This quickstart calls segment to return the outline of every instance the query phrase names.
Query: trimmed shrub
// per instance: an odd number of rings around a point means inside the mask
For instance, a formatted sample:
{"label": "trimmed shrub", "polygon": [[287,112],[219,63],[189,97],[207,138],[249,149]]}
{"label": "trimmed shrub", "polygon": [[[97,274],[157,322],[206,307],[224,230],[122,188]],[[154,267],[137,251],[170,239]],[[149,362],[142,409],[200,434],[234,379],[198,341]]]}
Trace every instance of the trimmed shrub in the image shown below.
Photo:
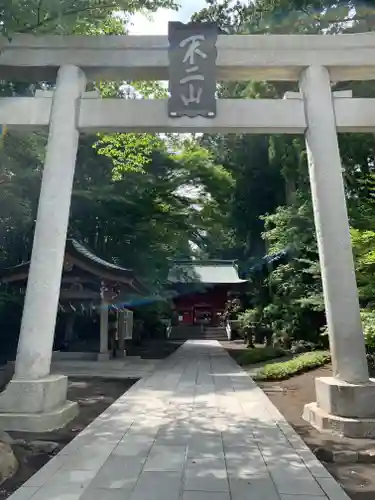
{"label": "trimmed shrub", "polygon": [[289,360],[265,365],[262,369],[259,370],[254,378],[257,380],[282,380],[287,379],[293,376],[319,367],[323,366],[331,361],[331,357],[329,353],[324,351],[315,351],[301,354]]}
{"label": "trimmed shrub", "polygon": [[252,348],[242,352],[239,356],[237,360],[240,365],[245,366],[259,363],[281,357],[287,353],[283,349],[275,347],[269,347],[265,346],[267,347]]}

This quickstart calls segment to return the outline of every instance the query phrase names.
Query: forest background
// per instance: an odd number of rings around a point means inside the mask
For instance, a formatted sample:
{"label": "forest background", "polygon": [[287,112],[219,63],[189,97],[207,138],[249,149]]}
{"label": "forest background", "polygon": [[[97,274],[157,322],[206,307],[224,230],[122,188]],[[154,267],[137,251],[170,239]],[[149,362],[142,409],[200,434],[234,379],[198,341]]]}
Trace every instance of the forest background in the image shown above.
{"label": "forest background", "polygon": [[[195,134],[187,136],[127,133],[81,137],[75,179],[68,235],[87,245],[100,257],[134,270],[156,295],[163,292],[171,260],[178,258],[237,259],[241,276],[250,280],[246,322],[266,325],[276,337],[321,343],[325,323],[321,281],[311,202],[304,138],[299,136],[230,134],[226,135]],[[330,34],[373,31],[375,24],[375,9],[369,4],[352,0],[262,0],[242,2],[207,0],[205,8],[193,15],[194,20],[215,22],[224,33],[233,34],[301,33]],[[9,267],[30,259],[47,135],[9,132],[2,139],[0,150],[0,268]],[[179,8],[170,0],[0,0],[0,32],[9,40],[16,33],[88,34],[92,35],[127,34],[133,13],[154,12],[161,8]],[[366,336],[370,345],[375,335],[375,318],[372,312],[375,296],[375,195],[374,134],[340,134],[339,139],[358,283]],[[219,98],[281,98],[287,90],[298,90],[291,82],[248,82],[218,83]],[[16,345],[23,297],[4,286],[0,286],[0,341],[4,345]],[[93,86],[104,97],[126,98],[166,98],[166,88],[159,82],[96,82]],[[52,82],[19,82],[1,81],[0,96],[31,96],[38,89],[53,88]],[[351,89],[355,97],[375,97],[375,82],[338,83],[334,90]],[[151,304],[138,313],[145,315],[160,310],[160,305]]]}

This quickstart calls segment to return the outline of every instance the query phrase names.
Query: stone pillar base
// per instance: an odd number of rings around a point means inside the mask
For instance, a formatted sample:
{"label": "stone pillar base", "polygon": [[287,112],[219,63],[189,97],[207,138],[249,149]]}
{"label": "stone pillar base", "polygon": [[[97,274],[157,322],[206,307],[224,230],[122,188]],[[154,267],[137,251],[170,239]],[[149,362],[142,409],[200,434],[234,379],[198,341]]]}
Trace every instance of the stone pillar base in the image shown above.
{"label": "stone pillar base", "polygon": [[371,439],[375,438],[375,419],[348,418],[337,416],[330,414],[318,407],[317,403],[313,402],[305,405],[303,413],[303,419],[310,423],[313,427],[322,432],[329,432],[329,433],[350,438],[362,439]]}
{"label": "stone pillar base", "polygon": [[312,426],[322,431],[326,431],[343,436],[354,438],[375,438],[375,380],[371,378],[367,384],[352,384],[338,380],[332,377],[322,377],[315,379],[317,402],[305,405],[303,416],[304,420],[308,421]]}
{"label": "stone pillar base", "polygon": [[98,353],[97,360],[100,361],[108,361],[110,360],[110,356],[109,352],[105,352],[107,353]]}
{"label": "stone pillar base", "polygon": [[45,432],[54,430],[63,427],[78,414],[78,404],[66,400],[67,392],[67,377],[62,375],[50,375],[43,378],[34,380],[18,379],[12,379],[0,396],[0,428],[9,431],[38,432]]}

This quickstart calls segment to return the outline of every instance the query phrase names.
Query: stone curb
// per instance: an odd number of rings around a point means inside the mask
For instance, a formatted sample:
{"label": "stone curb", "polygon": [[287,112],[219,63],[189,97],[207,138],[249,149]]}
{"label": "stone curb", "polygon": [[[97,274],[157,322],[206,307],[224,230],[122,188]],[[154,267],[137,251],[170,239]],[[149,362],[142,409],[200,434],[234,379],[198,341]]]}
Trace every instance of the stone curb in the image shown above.
{"label": "stone curb", "polygon": [[354,451],[350,450],[340,451],[334,451],[321,447],[319,447],[312,450],[316,457],[320,460],[324,462],[331,463],[340,463],[344,464],[353,463],[375,463],[375,448],[371,448],[366,450]]}

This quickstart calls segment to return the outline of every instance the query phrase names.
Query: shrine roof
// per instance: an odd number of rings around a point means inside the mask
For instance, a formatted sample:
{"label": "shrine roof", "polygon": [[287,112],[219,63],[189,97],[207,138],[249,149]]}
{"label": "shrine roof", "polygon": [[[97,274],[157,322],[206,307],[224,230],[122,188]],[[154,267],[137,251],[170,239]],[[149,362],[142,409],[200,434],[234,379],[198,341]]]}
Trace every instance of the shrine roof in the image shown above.
{"label": "shrine roof", "polygon": [[74,239],[68,239],[66,243],[66,254],[75,256],[82,258],[82,257],[101,267],[113,272],[117,275],[125,276],[129,278],[134,278],[134,272],[131,270],[107,261],[101,258],[93,253],[85,246],[76,240]]}
{"label": "shrine roof", "polygon": [[[84,245],[73,239],[68,239],[66,243],[65,256],[65,261],[69,262],[91,274],[111,281],[126,283],[140,293],[146,292],[145,288],[138,280],[134,272],[131,270],[105,260],[96,255]],[[0,271],[0,282],[12,282],[19,281],[27,277],[30,264],[30,260],[26,262]]]}
{"label": "shrine roof", "polygon": [[231,260],[180,260],[174,262],[168,276],[168,282],[172,284],[183,283],[223,284],[232,284],[243,283],[247,281],[239,278],[238,271],[235,261]]}

